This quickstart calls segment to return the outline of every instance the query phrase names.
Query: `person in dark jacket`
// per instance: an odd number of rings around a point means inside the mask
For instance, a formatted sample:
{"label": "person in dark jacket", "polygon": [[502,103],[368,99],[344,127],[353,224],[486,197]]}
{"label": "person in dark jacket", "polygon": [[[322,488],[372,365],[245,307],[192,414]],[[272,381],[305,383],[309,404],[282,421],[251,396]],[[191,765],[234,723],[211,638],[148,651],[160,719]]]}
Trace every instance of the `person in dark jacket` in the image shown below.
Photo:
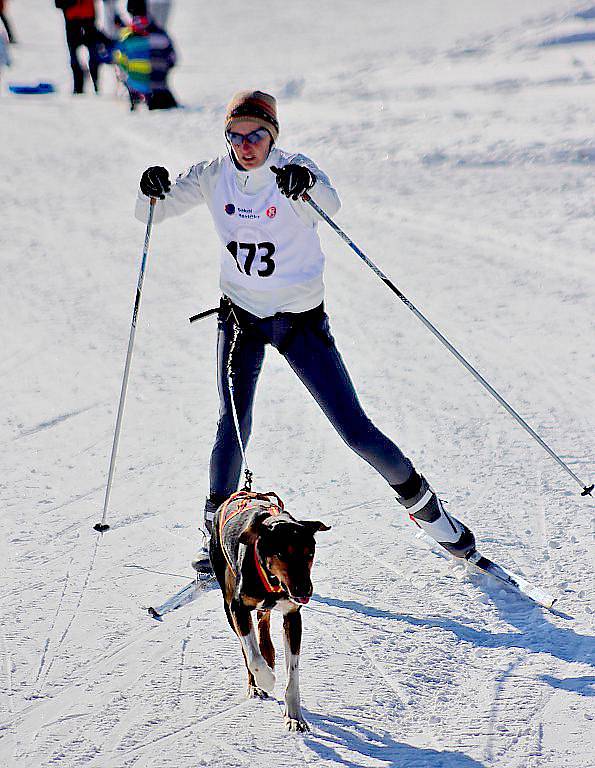
{"label": "person in dark jacket", "polygon": [[151,89],[147,102],[148,109],[169,109],[178,107],[176,100],[170,90],[167,81],[170,70],[176,65],[176,53],[169,35],[162,29],[157,26],[154,22],[150,21],[147,29],[150,40],[150,49],[151,73],[150,77]]}
{"label": "person in dark jacket", "polygon": [[98,53],[98,46],[100,38],[95,22],[96,18],[94,0],[55,0],[55,6],[63,11],[65,23],[66,39],[70,55],[70,61],[73,77],[73,94],[80,94],[84,92],[85,73],[79,61],[77,54],[78,49],[82,46],[86,47],[88,51],[88,63],[89,71],[95,92],[99,92],[99,81],[98,77],[100,60]]}
{"label": "person in dark jacket", "polygon": [[0,0],[0,18],[5,28],[9,43],[16,43],[16,39],[15,39],[11,24],[10,24],[5,11],[5,0]]}

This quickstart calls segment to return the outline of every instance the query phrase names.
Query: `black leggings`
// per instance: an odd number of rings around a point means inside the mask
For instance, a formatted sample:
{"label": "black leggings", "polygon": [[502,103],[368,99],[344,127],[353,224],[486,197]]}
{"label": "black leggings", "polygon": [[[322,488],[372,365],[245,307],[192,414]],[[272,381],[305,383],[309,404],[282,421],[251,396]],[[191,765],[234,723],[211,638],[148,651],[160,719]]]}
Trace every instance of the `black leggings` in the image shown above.
{"label": "black leggings", "polygon": [[99,60],[97,50],[99,35],[93,20],[71,20],[65,19],[66,38],[70,56],[70,63],[73,75],[73,87],[74,93],[82,93],[84,89],[84,73],[77,56],[77,49],[81,46],[85,46],[89,54],[89,71],[95,90],[98,90],[98,74]]}
{"label": "black leggings", "polygon": [[[284,357],[318,404],[346,444],[371,465],[392,485],[406,482],[413,470],[413,465],[397,446],[375,427],[363,410],[330,330],[328,318],[321,306],[302,314],[281,313],[262,320],[234,306],[241,329],[232,354],[234,399],[244,446],[248,440],[251,431],[253,403],[257,381],[263,363],[266,343],[273,345]],[[212,497],[225,498],[238,489],[242,460],[232,416],[227,366],[234,334],[234,322],[229,304],[223,303],[219,315],[218,346],[218,383],[220,406],[217,434],[210,461],[210,489]]]}
{"label": "black leggings", "polygon": [[0,19],[5,27],[9,42],[11,43],[15,42],[14,35],[10,24],[4,12],[0,10]]}

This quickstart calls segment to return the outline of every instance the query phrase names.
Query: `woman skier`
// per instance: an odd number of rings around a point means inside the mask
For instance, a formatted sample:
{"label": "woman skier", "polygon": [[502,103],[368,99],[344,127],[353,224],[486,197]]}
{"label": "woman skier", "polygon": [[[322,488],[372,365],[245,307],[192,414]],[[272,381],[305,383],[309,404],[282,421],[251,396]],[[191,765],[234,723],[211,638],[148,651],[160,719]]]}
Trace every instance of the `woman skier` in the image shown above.
{"label": "woman skier", "polygon": [[[221,245],[220,285],[223,297],[220,307],[217,350],[220,409],[217,433],[210,461],[210,493],[204,508],[205,527],[210,534],[215,510],[237,489],[241,473],[242,457],[234,424],[227,369],[231,349],[234,400],[244,447],[251,432],[253,398],[267,343],[272,345],[283,355],[347,445],[377,470],[397,493],[397,499],[414,522],[454,556],[464,558],[476,548],[473,534],[466,526],[447,513],[435,493],[399,448],[373,425],[364,412],[332,336],[323,303],[324,257],[317,232],[318,215],[301,197],[306,193],[331,216],[340,209],[340,200],[328,177],[307,156],[285,152],[276,146],[279,130],[275,97],[260,91],[242,91],[233,96],[225,114],[226,155],[195,163],[172,184],[167,169],[153,165],[142,174],[135,215],[140,221],[147,221],[150,197],[160,198],[154,210],[154,223],[185,212],[202,203],[208,205]],[[210,571],[207,541],[194,565],[200,571]]]}

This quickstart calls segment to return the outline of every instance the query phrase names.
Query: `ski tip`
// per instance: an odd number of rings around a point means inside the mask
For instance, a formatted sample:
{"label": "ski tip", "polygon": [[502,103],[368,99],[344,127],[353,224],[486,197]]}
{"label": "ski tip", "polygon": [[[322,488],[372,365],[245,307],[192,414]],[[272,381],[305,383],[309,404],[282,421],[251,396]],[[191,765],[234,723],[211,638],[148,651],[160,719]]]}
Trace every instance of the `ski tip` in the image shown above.
{"label": "ski tip", "polygon": [[149,607],[147,610],[148,614],[153,618],[159,621],[162,621],[162,617],[153,607]]}
{"label": "ski tip", "polygon": [[553,610],[553,606],[557,603],[557,598],[537,588],[531,587],[531,585],[527,585],[519,590],[535,603],[540,606],[548,610]]}
{"label": "ski tip", "polygon": [[[573,621],[574,617],[569,614],[564,612],[555,606],[549,609],[552,614],[557,617],[566,621]],[[557,599],[552,602],[557,603]]]}

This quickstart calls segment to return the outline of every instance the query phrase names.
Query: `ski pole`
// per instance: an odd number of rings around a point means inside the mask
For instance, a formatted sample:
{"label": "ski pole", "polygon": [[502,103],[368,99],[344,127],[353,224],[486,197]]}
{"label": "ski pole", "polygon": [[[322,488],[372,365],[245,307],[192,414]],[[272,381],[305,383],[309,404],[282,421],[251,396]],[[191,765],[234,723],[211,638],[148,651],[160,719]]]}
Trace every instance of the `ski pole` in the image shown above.
{"label": "ski pole", "polygon": [[529,425],[463,356],[448,340],[412,303],[384,273],[371,261],[351,239],[315,201],[306,193],[302,197],[318,214],[364,262],[415,315],[476,379],[508,412],[582,488],[582,496],[592,495],[594,484],[587,486]]}
{"label": "ski pole", "polygon": [[96,523],[93,527],[96,531],[102,533],[108,530],[110,526],[106,522],[107,514],[115,466],[120,433],[131,362],[142,289],[149,247],[150,236],[152,228],[154,211],[157,199],[151,196],[143,250],[137,286],[124,372],[118,409],[111,455],[102,517],[101,522]]}

